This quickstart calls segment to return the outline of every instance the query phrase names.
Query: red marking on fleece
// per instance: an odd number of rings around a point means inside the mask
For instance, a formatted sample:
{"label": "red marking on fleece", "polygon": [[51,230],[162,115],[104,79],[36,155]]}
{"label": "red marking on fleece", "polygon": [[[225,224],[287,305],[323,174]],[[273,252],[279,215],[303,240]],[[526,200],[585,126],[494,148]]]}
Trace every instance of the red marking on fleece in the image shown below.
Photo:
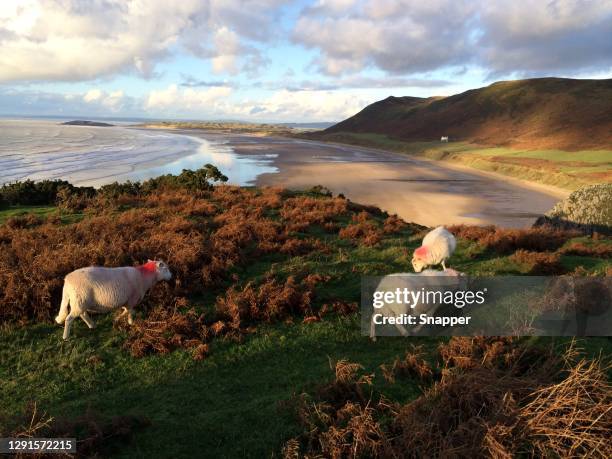
{"label": "red marking on fleece", "polygon": [[420,258],[425,258],[427,255],[428,250],[427,247],[423,246],[421,246],[415,250],[414,255]]}
{"label": "red marking on fleece", "polygon": [[152,274],[156,272],[156,264],[154,261],[150,261],[136,268],[143,274]]}

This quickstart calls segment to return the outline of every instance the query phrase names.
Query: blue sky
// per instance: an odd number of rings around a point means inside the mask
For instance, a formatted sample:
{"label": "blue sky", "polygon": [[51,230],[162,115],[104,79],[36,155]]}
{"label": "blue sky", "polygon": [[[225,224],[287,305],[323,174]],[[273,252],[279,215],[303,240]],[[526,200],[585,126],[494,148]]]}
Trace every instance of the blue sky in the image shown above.
{"label": "blue sky", "polygon": [[278,0],[185,0],[178,2],[131,0],[21,0],[0,3],[0,114],[207,119],[235,119],[271,122],[337,121],[351,115],[368,104],[391,95],[429,96],[454,94],[499,80],[544,76],[561,76],[581,78],[610,78],[612,74],[612,0],[486,1],[445,0],[320,0],[293,2]]}

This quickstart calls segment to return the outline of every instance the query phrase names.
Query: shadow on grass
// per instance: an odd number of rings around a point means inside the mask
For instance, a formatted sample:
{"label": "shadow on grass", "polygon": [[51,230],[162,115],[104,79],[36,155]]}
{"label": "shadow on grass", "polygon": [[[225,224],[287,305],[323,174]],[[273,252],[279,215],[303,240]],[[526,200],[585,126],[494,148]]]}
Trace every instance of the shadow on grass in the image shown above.
{"label": "shadow on grass", "polygon": [[[60,327],[41,325],[1,334],[3,369],[10,367],[17,369],[2,385],[2,407],[16,414],[30,400],[36,400],[41,408],[55,416],[77,416],[90,409],[105,416],[126,415],[142,415],[151,420],[151,426],[139,432],[130,444],[122,446],[113,457],[194,457],[266,457],[279,450],[284,441],[300,431],[291,411],[278,405],[307,388],[332,378],[328,362],[344,358],[363,364],[368,372],[375,371],[379,365],[403,354],[408,344],[405,340],[391,338],[374,343],[359,335],[359,326],[356,316],[307,325],[262,326],[241,344],[221,341],[213,342],[210,357],[202,362],[194,362],[188,351],[178,351],[171,354],[135,359],[120,349],[121,335],[111,327],[110,318],[101,319],[97,328],[91,331],[82,324],[74,327],[74,334],[70,341],[62,343]],[[418,383],[407,381],[398,397],[415,398],[419,393]],[[421,338],[417,342],[435,347],[441,339]]]}

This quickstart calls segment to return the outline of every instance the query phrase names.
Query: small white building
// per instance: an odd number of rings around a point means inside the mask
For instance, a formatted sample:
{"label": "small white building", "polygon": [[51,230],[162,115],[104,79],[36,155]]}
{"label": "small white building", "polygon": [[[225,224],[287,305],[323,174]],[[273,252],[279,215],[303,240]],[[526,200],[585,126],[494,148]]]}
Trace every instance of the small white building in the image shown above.
{"label": "small white building", "polygon": [[447,142],[449,141],[449,137],[447,136],[442,136],[440,140],[442,142]]}

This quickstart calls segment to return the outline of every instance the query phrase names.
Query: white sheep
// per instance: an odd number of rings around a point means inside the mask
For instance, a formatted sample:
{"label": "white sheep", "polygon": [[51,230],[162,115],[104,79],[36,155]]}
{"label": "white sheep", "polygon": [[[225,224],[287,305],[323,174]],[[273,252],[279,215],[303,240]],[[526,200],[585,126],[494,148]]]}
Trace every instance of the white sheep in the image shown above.
{"label": "white sheep", "polygon": [[446,268],[445,261],[449,259],[455,251],[456,245],[456,240],[452,233],[442,226],[440,226],[429,232],[423,239],[421,247],[417,248],[414,252],[412,260],[412,265],[416,273],[420,272],[426,267],[441,264],[444,270]]}
{"label": "white sheep", "polygon": [[[87,313],[104,313],[123,307],[120,317],[127,313],[129,325],[133,324],[133,309],[144,297],[147,291],[156,283],[163,280],[170,280],[172,275],[167,265],[162,261],[149,261],[145,264],[135,267],[126,267],[108,268],[95,266],[78,269],[68,274],[65,278],[60,309],[55,321],[59,324],[64,324],[63,340],[68,339],[71,322],[80,316],[89,328],[94,328],[94,322]],[[70,312],[67,310],[70,304]]]}
{"label": "white sheep", "polygon": [[[467,285],[467,278],[465,274],[452,269],[441,271],[427,269],[418,274],[412,273],[395,273],[383,277],[376,288],[377,291],[386,292],[393,291],[399,288],[417,292],[423,289],[435,291],[452,291],[465,289]],[[381,314],[386,317],[401,317],[405,314],[419,315],[424,313],[431,314],[436,312],[440,308],[440,304],[427,304],[420,300],[412,306],[404,302],[387,302],[380,308],[374,308],[375,314]],[[411,332],[407,330],[404,325],[396,323],[396,328],[402,336],[410,336],[420,331],[422,326],[413,326]],[[370,338],[376,342],[376,325],[373,314],[370,321]]]}

